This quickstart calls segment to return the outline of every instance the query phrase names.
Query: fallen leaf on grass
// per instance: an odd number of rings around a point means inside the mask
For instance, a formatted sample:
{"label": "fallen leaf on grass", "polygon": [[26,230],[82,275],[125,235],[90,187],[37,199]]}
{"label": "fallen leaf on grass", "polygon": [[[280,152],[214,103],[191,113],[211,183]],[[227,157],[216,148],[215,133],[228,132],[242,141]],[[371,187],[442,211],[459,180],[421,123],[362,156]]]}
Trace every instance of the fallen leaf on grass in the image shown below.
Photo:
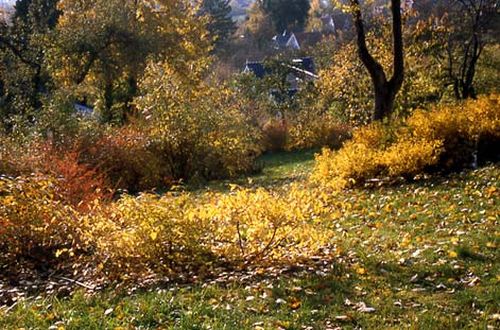
{"label": "fallen leaf on grass", "polygon": [[345,315],[338,315],[340,316],[336,316],[335,319],[339,321],[349,321],[351,318],[349,316]]}
{"label": "fallen leaf on grass", "polygon": [[298,299],[294,297],[292,298],[291,299],[289,305],[292,310],[295,310],[301,307],[301,301]]}

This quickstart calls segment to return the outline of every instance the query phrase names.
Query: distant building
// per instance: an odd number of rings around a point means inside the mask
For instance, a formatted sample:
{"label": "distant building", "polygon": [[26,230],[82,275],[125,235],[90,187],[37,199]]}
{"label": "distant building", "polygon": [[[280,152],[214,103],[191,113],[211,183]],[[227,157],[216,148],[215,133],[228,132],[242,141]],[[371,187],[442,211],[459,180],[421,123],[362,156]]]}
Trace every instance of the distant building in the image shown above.
{"label": "distant building", "polygon": [[78,116],[85,117],[90,117],[94,116],[94,109],[83,104],[77,103],[75,103],[74,106],[75,112]]}
{"label": "distant building", "polygon": [[316,31],[314,32],[301,32],[296,34],[296,37],[301,47],[301,49],[307,49],[308,47],[312,47],[319,43],[323,38],[325,35],[325,33]]}
{"label": "distant building", "polygon": [[324,15],[321,17],[322,25],[322,32],[329,33],[334,33],[336,30],[336,28],[334,20],[332,16],[333,15],[326,14],[328,15]]}
{"label": "distant building", "polygon": [[[290,87],[284,93],[289,97],[293,97],[298,91],[303,83],[317,79],[318,77],[315,72],[315,67],[313,59],[310,57],[304,57],[281,63],[281,65],[287,69],[288,73],[286,76],[286,81]],[[254,74],[257,78],[261,79],[268,75],[273,74],[272,70],[266,67],[263,62],[251,62],[247,61],[243,70],[243,73]],[[281,92],[277,89],[270,89],[270,95],[278,102],[283,102],[283,92]]]}
{"label": "distant building", "polygon": [[283,50],[287,49],[292,50],[298,50],[300,49],[300,45],[294,33],[293,32],[289,33],[285,30],[282,34],[277,35],[272,38],[273,43],[273,47],[278,50]]}

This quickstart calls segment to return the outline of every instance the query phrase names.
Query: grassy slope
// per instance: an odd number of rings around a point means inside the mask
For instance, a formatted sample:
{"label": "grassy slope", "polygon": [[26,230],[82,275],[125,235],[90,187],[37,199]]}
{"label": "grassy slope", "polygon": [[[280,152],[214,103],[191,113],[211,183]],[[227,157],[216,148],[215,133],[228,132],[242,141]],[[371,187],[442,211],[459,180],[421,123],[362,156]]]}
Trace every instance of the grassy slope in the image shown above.
{"label": "grassy slope", "polygon": [[[0,329],[57,327],[71,329],[331,329],[337,328],[390,329],[410,328],[415,329],[499,328],[500,322],[499,213],[500,167],[492,166],[439,181],[431,181],[395,187],[350,191],[338,196],[339,219],[330,225],[338,234],[332,245],[339,255],[332,261],[309,260],[295,270],[273,268],[223,274],[220,280],[192,286],[174,286],[129,294],[106,292],[88,298],[81,291],[69,299],[46,298],[20,303],[8,313],[0,309]],[[253,178],[253,184],[270,185],[302,177],[312,163],[312,153],[268,156],[265,161],[268,166],[262,175]]]}

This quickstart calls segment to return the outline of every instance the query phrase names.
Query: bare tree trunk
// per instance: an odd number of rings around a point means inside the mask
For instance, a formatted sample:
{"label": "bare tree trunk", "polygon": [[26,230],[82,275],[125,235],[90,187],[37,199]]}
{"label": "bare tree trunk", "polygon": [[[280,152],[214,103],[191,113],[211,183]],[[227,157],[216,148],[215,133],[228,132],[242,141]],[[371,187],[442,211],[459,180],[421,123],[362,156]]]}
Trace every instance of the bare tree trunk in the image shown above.
{"label": "bare tree trunk", "polygon": [[404,78],[404,52],[402,30],[401,5],[400,0],[391,0],[392,23],[393,37],[393,76],[388,80],[381,64],[373,58],[367,47],[363,20],[359,0],[350,0],[353,11],[353,17],[357,35],[358,55],[371,76],[375,95],[375,108],[373,114],[373,120],[378,121],[390,116],[393,112],[395,99],[397,94],[401,88]]}

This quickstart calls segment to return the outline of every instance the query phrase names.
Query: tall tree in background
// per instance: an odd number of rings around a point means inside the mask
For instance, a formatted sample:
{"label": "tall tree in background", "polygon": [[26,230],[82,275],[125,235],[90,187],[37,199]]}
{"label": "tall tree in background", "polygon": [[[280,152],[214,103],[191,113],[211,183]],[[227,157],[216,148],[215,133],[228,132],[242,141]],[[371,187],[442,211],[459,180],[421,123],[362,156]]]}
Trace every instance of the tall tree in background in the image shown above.
{"label": "tall tree in background", "polygon": [[50,83],[50,77],[45,69],[45,55],[47,51],[48,35],[55,28],[60,13],[57,9],[58,0],[17,0],[12,20],[12,24],[8,25],[4,24],[0,27],[1,31],[0,38],[0,79],[1,83],[0,96],[0,122],[7,126],[12,126],[11,119],[15,116],[22,118],[32,115],[41,105],[41,99],[47,94]]}
{"label": "tall tree in background", "polygon": [[447,44],[448,66],[448,76],[453,87],[455,97],[459,99],[476,98],[476,92],[474,86],[474,81],[477,65],[485,46],[490,39],[499,38],[495,34],[499,31],[491,28],[498,25],[499,16],[498,9],[498,0],[451,0],[449,6],[448,21],[449,35]]}
{"label": "tall tree in background", "polygon": [[393,48],[393,73],[392,78],[388,79],[383,67],[372,55],[368,49],[367,45],[364,20],[362,14],[360,0],[350,0],[350,9],[352,13],[357,35],[357,44],[359,57],[368,71],[372,80],[375,96],[375,108],[373,114],[373,120],[381,120],[391,115],[393,111],[395,98],[402,86],[404,78],[404,56],[402,26],[401,0],[391,0],[392,26]]}
{"label": "tall tree in background", "polygon": [[321,31],[323,27],[323,23],[321,19],[326,12],[326,8],[325,3],[321,0],[311,0],[310,4],[310,8],[308,13],[307,26],[307,30],[310,31]]}
{"label": "tall tree in background", "polygon": [[279,33],[285,30],[300,30],[304,29],[307,20],[307,16],[310,6],[309,0],[260,0],[260,3],[265,12],[269,14],[276,29]]}
{"label": "tall tree in background", "polygon": [[60,0],[62,15],[59,21],[50,54],[50,63],[57,87],[61,90],[73,93],[75,97],[85,101],[95,108],[104,122],[122,122],[133,107],[133,100],[137,95],[137,85],[149,60],[166,62],[181,75],[197,76],[203,65],[209,59],[210,40],[205,26],[206,22],[204,18],[198,16],[188,0],[158,0],[153,8],[147,0]]}
{"label": "tall tree in background", "polygon": [[258,0],[251,5],[247,10],[247,19],[241,28],[243,34],[245,34],[251,37],[255,43],[258,49],[261,50],[267,47],[271,39],[276,33],[270,15],[264,10],[262,2]]}
{"label": "tall tree in background", "polygon": [[209,16],[210,20],[207,26],[207,28],[212,35],[217,38],[215,39],[216,49],[225,44],[231,37],[236,30],[236,25],[230,15],[231,11],[230,0],[203,0],[200,10],[202,14]]}

